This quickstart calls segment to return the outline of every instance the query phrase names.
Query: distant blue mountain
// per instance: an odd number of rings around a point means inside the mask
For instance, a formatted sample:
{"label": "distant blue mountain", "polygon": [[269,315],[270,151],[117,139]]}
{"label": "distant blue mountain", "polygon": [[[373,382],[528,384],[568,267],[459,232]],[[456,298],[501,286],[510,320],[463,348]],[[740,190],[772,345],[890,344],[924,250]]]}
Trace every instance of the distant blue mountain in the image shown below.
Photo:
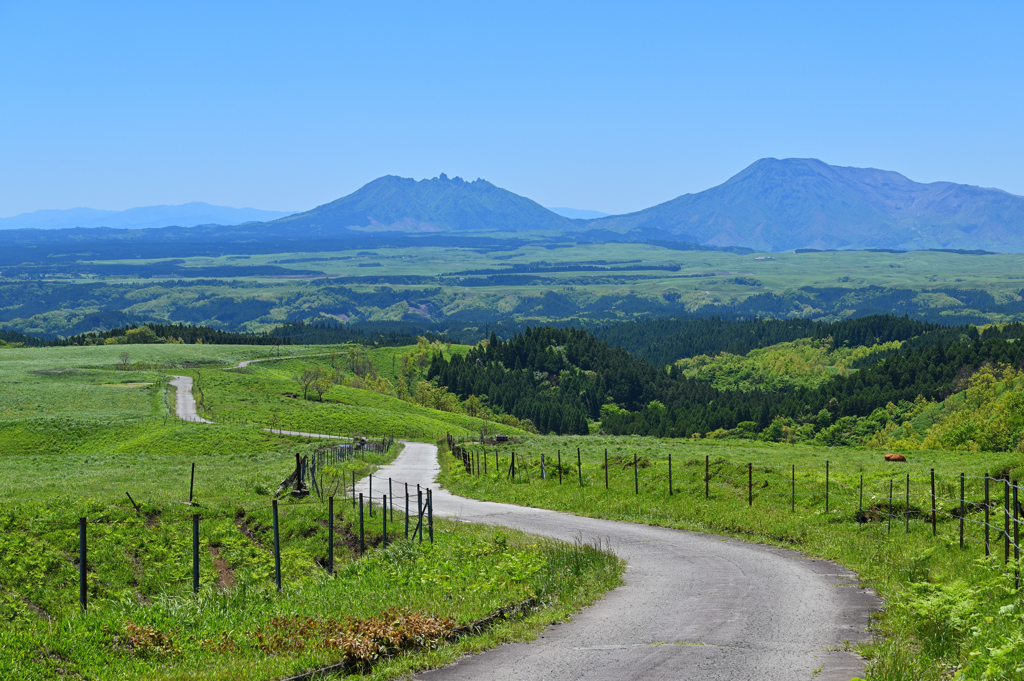
{"label": "distant blue mountain", "polygon": [[757,161],[722,184],[698,193],[688,194],[634,213],[603,218],[590,222],[587,228],[628,234],[667,233],[670,238],[713,246],[740,246],[766,251],[782,251],[800,248],[837,249],[889,248],[905,250],[952,249],[1024,252],[1024,198],[1001,190],[947,182],[917,183],[896,172],[865,168],[833,166],[816,159],[764,159]]}
{"label": "distant blue mountain", "polygon": [[577,209],[565,207],[548,207],[549,210],[559,215],[573,219],[592,220],[608,216],[609,214],[598,211],[590,210]]}
{"label": "distant blue mountain", "polygon": [[261,222],[275,220],[292,214],[291,212],[269,211],[250,208],[236,208],[216,206],[201,202],[193,202],[180,205],[164,205],[134,208],[122,211],[110,211],[85,208],[77,208],[62,210],[42,210],[0,219],[0,229],[53,229],[106,227],[120,229],[145,229],[171,226],[188,227],[207,224],[236,225],[248,222]]}
{"label": "distant blue mountain", "polygon": [[458,177],[450,178],[443,173],[438,177],[419,181],[395,176],[380,177],[349,195],[308,211],[277,220],[267,226],[272,229],[291,229],[308,233],[312,230],[331,230],[344,229],[367,232],[442,233],[449,232],[510,233],[531,231],[547,232],[577,229],[579,225],[529,199],[500,188],[482,179],[468,182]]}

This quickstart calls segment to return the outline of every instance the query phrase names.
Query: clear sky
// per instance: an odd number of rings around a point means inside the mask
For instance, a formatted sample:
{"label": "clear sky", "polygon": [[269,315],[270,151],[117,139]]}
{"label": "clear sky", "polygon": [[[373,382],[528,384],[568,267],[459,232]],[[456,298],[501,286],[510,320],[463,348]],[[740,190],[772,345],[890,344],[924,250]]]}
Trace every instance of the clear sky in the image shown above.
{"label": "clear sky", "polygon": [[635,2],[288,2],[0,2],[0,217],[45,208],[92,207],[106,209],[192,201],[280,210],[304,210],[349,193],[379,175],[480,177],[546,205],[624,213],[718,184],[760,157],[816,157],[832,164],[889,168],[918,181],[947,180],[1024,192],[1024,3],[1018,2]]}

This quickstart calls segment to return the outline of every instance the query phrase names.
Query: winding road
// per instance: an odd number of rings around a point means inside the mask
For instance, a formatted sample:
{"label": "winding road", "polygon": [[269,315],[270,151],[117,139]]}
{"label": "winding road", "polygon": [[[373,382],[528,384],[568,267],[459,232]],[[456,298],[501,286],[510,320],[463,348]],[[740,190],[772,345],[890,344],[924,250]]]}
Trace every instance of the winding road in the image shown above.
{"label": "winding road", "polygon": [[[628,564],[623,584],[567,623],[551,626],[535,642],[504,645],[459,661],[448,667],[419,674],[415,678],[433,681],[480,680],[705,680],[798,680],[847,681],[864,673],[864,660],[845,650],[848,643],[866,640],[869,614],[879,608],[878,598],[858,584],[855,574],[829,561],[811,559],[793,551],[710,535],[657,527],[583,517],[541,509],[467,499],[436,488],[438,469],[436,446],[410,442],[397,460],[376,472],[378,496],[387,478],[434,488],[434,514],[466,521],[504,526],[566,541],[602,541]],[[368,492],[366,479],[357,485],[357,491]]]}
{"label": "winding road", "polygon": [[[868,639],[868,616],[881,606],[875,594],[859,585],[855,574],[830,561],[812,559],[793,551],[712,535],[579,516],[540,509],[462,498],[437,487],[438,466],[436,446],[409,442],[400,456],[374,474],[380,486],[387,479],[434,488],[434,514],[464,521],[504,526],[565,541],[600,541],[628,563],[623,584],[566,623],[551,626],[533,642],[508,644],[462,659],[448,667],[416,675],[424,681],[490,680],[655,680],[693,681],[795,680],[846,681],[864,674],[864,660],[848,650],[850,644]],[[178,417],[199,422],[191,392],[191,378],[178,376],[172,383],[177,389]],[[368,479],[357,484],[357,490],[368,493]]]}

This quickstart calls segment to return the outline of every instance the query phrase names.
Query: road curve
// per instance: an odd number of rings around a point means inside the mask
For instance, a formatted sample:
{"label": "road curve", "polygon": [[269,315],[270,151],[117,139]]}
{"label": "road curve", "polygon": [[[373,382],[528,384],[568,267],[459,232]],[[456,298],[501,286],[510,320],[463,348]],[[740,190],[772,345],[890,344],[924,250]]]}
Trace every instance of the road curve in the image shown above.
{"label": "road curve", "polygon": [[[505,526],[566,541],[601,540],[628,563],[623,585],[574,617],[571,622],[549,627],[536,641],[508,644],[461,660],[448,667],[419,674],[414,678],[432,681],[583,680],[794,680],[847,681],[864,673],[864,660],[845,650],[845,643],[867,640],[868,615],[881,605],[873,593],[860,587],[853,573],[832,562],[807,558],[798,552],[711,535],[621,522],[581,517],[554,511],[466,499],[437,488],[438,465],[435,446],[410,442],[394,462],[375,473],[375,498],[384,491],[389,477],[397,483],[419,484],[434,489],[434,514],[466,521]],[[363,480],[357,487],[366,494],[369,481]]]}
{"label": "road curve", "polygon": [[[377,471],[376,499],[388,480],[434,488],[434,514],[466,521],[503,526],[567,541],[602,541],[628,563],[623,585],[574,617],[572,622],[550,627],[531,643],[509,644],[461,660],[448,667],[418,674],[423,681],[511,681],[519,679],[621,681],[630,679],[688,681],[796,680],[845,681],[863,674],[864,660],[845,650],[846,643],[867,640],[868,615],[881,607],[876,595],[858,585],[855,574],[829,561],[811,559],[793,551],[711,535],[579,516],[540,509],[467,499],[437,488],[438,465],[436,446],[409,442],[400,456]],[[190,376],[174,376],[178,418],[211,424],[197,415]],[[357,490],[368,494],[368,478],[357,483]],[[310,433],[300,433],[308,437],[331,437]]]}

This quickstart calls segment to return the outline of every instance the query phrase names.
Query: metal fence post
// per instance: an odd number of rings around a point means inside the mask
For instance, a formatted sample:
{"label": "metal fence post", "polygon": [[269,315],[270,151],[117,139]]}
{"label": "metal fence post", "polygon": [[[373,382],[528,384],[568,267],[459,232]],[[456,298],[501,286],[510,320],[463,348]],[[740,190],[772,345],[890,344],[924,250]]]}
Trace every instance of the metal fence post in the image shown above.
{"label": "metal fence post", "polygon": [[990,529],[989,525],[990,517],[990,501],[989,478],[987,471],[984,477],[985,513],[985,555],[986,557],[990,556]]}
{"label": "metal fence post", "polygon": [[387,496],[385,495],[382,501],[382,546],[385,550],[387,547],[387,523],[388,519],[387,506]]}
{"label": "metal fence post", "polygon": [[1020,563],[1019,534],[1019,515],[1020,507],[1018,501],[1018,490],[1017,481],[1013,481],[1013,488],[1014,525],[1014,536],[1013,540],[1014,546],[1015,570],[1015,588],[1020,589],[1020,574],[1019,567]]}
{"label": "metal fence post", "polygon": [[277,592],[280,592],[282,588],[281,577],[281,565],[278,516],[278,504],[276,498],[272,503],[273,530],[274,548],[275,576]]}
{"label": "metal fence post", "polygon": [[705,462],[705,500],[709,499],[709,482],[710,478],[709,471],[709,455],[706,455]]}
{"label": "metal fence post", "polygon": [[559,484],[562,484],[562,469],[560,453],[560,448],[557,452],[557,459],[559,478]]}
{"label": "metal fence post", "polygon": [[858,509],[862,514],[863,510],[863,473],[860,474],[859,495],[859,505]]}
{"label": "metal fence post", "polygon": [[388,482],[388,487],[389,491],[388,494],[388,498],[390,501],[390,521],[393,522],[394,520],[393,515],[394,511],[393,506],[394,506],[393,502],[394,498],[392,478],[389,477]]}
{"label": "metal fence post", "polygon": [[887,509],[887,533],[891,533],[892,507],[892,502],[893,482],[890,478],[889,503]]}
{"label": "metal fence post", "polygon": [[363,504],[364,506],[363,494],[359,492],[359,497],[358,501],[359,505],[359,527],[360,549],[360,557],[365,553],[364,517],[364,513]]}
{"label": "metal fence post", "polygon": [[605,448],[604,453],[604,471],[606,491],[609,487],[609,478],[608,461],[608,457],[607,448]]}
{"label": "metal fence post", "polygon": [[638,456],[636,452],[634,452],[634,470],[635,490],[636,495],[639,493],[638,478]]}
{"label": "metal fence post", "polygon": [[826,515],[829,511],[829,494],[830,488],[829,484],[830,472],[830,463],[827,459],[826,464],[826,486],[825,507]]}
{"label": "metal fence post", "polygon": [[673,492],[672,485],[672,456],[670,451],[668,457],[668,478],[669,496],[672,496]]}
{"label": "metal fence post", "polygon": [[79,592],[80,606],[83,611],[87,609],[87,527],[86,518],[82,517],[79,520]]}
{"label": "metal fence post", "polygon": [[1004,564],[1008,563],[1009,559],[1010,535],[1010,484],[1008,476],[1004,478]]}
{"label": "metal fence post", "polygon": [[418,521],[417,525],[419,537],[419,542],[422,543],[423,535],[422,521],[423,517],[423,495],[419,484],[417,484],[417,513]]}
{"label": "metal fence post", "polygon": [[410,507],[409,509],[410,501],[408,483],[405,483],[405,539],[408,540],[409,538],[409,515]]}
{"label": "metal fence post", "polygon": [[748,463],[748,506],[752,506],[752,463]]}
{"label": "metal fence post", "polygon": [[193,514],[192,519],[192,526],[193,532],[192,543],[193,563],[192,570],[193,592],[198,593],[200,584],[199,563],[199,514]]}
{"label": "metal fence post", "polygon": [[932,512],[931,517],[933,533],[934,537],[937,533],[937,521],[936,504],[935,481],[935,474],[934,469],[931,469],[931,496]]}
{"label": "metal fence post", "polygon": [[905,520],[905,529],[906,533],[909,533],[909,514],[910,508],[909,506],[910,502],[910,478],[909,473],[906,476],[906,497]]}
{"label": "metal fence post", "polygon": [[372,473],[370,473],[368,481],[368,511],[369,517],[373,517],[372,508],[373,510],[372,501],[373,496],[372,493]]}
{"label": "metal fence post", "polygon": [[578,446],[577,451],[577,461],[578,465],[579,483],[582,488],[583,484],[581,458],[580,449]]}
{"label": "metal fence post", "polygon": [[356,495],[355,476],[355,471],[352,471],[351,475],[352,475],[351,489],[352,495],[352,499],[353,509],[357,508],[356,507],[357,499]]}
{"label": "metal fence post", "polygon": [[427,491],[427,506],[428,526],[428,530],[430,543],[433,543],[434,539],[432,511],[432,490],[428,488]]}
{"label": "metal fence post", "polygon": [[334,575],[334,496],[328,498],[328,516],[329,520],[328,527],[328,573]]}
{"label": "metal fence post", "polygon": [[795,512],[795,465],[793,463],[791,473],[791,512]]}
{"label": "metal fence post", "polygon": [[961,473],[960,478],[960,517],[959,524],[960,544],[960,548],[964,549],[964,527],[965,505],[964,482],[964,473]]}

